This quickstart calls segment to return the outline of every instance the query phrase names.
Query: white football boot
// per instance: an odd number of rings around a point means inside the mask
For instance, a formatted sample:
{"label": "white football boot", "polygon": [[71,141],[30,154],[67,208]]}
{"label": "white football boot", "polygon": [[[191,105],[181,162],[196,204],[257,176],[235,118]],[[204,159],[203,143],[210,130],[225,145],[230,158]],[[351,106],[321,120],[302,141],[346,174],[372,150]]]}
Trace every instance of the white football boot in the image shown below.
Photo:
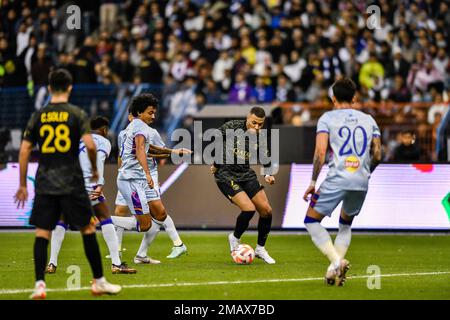
{"label": "white football boot", "polygon": [[255,255],[256,257],[261,259],[264,261],[268,264],[274,264],[277,262],[271,257],[270,256],[265,248],[266,247],[258,246],[257,246],[255,250]]}
{"label": "white football boot", "polygon": [[187,253],[187,248],[184,243],[180,246],[175,246],[173,247],[171,253],[165,258],[172,259],[176,258],[178,257],[186,253]]}
{"label": "white football boot", "polygon": [[229,243],[230,247],[230,252],[233,252],[240,244],[240,239],[237,239],[232,232],[228,236]]}
{"label": "white football boot", "polygon": [[121,291],[122,287],[119,285],[112,284],[108,282],[105,280],[97,280],[93,279],[92,284],[91,291],[93,295],[98,296],[105,294],[113,295],[117,294]]}
{"label": "white football boot", "polygon": [[45,288],[46,290],[46,285],[44,281],[37,281],[35,285],[35,288],[33,292],[30,296],[30,299],[38,300],[42,300],[46,298],[46,293]]}
{"label": "white football boot", "polygon": [[137,264],[160,264],[161,262],[161,261],[153,259],[152,258],[147,256],[143,257],[136,255],[134,258],[134,263]]}

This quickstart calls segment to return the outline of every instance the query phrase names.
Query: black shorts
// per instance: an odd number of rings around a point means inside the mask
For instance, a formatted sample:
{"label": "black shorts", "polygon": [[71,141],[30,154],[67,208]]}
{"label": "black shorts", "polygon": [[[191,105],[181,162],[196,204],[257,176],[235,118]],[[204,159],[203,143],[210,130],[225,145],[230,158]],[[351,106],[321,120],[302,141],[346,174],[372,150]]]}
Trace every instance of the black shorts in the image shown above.
{"label": "black shorts", "polygon": [[58,221],[63,217],[65,223],[79,229],[90,224],[91,218],[94,213],[88,196],[86,192],[82,192],[70,195],[36,195],[29,223],[41,229],[52,231],[54,229]]}
{"label": "black shorts", "polygon": [[260,190],[264,189],[264,185],[263,187],[256,178],[251,180],[243,181],[235,181],[231,180],[226,182],[222,182],[216,181],[217,184],[222,193],[232,202],[231,198],[240,192],[244,191],[248,196],[251,200]]}

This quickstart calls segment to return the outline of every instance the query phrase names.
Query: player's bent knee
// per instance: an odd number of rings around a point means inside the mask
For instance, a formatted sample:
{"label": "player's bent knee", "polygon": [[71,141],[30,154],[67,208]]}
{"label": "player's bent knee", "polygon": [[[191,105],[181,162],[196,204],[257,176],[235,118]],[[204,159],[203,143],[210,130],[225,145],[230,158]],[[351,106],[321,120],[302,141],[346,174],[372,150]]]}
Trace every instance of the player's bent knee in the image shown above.
{"label": "player's bent knee", "polygon": [[272,214],[272,207],[268,204],[266,204],[262,206],[258,212],[259,212],[260,216],[266,218],[271,216]]}
{"label": "player's bent knee", "polygon": [[87,235],[95,233],[96,229],[95,225],[91,224],[88,225],[84,227],[80,228],[80,231],[82,235]]}

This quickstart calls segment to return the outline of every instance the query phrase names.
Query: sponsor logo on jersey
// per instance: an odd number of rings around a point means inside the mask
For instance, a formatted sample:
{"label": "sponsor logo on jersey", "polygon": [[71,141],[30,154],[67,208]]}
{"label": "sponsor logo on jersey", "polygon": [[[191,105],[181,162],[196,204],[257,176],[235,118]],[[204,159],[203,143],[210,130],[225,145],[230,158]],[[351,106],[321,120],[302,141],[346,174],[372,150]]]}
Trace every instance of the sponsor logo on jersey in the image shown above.
{"label": "sponsor logo on jersey", "polygon": [[357,171],[358,170],[360,166],[360,162],[358,158],[355,156],[351,155],[345,159],[345,169],[350,172],[352,173]]}

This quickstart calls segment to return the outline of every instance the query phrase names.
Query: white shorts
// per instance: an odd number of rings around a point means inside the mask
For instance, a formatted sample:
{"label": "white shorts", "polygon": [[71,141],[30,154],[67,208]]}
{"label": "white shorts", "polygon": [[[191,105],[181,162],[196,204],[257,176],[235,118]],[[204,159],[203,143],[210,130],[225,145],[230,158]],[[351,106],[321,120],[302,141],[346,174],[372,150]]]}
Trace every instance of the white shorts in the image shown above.
{"label": "white shorts", "polygon": [[131,213],[139,215],[144,214],[149,214],[150,210],[149,209],[148,203],[152,201],[160,200],[160,190],[157,178],[153,177],[154,184],[154,188],[149,187],[146,180],[117,180],[118,192],[115,204],[118,205],[125,205],[129,207]]}
{"label": "white shorts", "polygon": [[366,197],[367,191],[339,190],[332,190],[325,188],[321,186],[317,192],[313,195],[311,199],[310,206],[316,210],[320,214],[326,216],[331,216],[332,213],[341,202],[343,202],[342,208],[345,214],[349,216],[354,216],[358,215],[362,207]]}

